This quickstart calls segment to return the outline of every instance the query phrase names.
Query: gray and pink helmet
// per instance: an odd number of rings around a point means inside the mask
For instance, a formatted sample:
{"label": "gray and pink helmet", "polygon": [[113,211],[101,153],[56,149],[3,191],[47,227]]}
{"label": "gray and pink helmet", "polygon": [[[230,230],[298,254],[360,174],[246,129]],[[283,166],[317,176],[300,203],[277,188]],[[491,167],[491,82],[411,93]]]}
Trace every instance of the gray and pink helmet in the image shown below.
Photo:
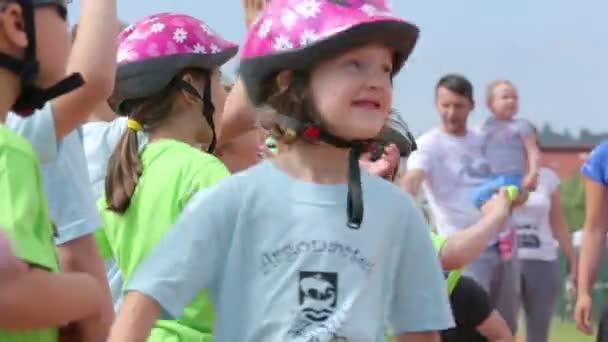
{"label": "gray and pink helmet", "polygon": [[408,125],[397,111],[393,110],[390,114],[388,119],[377,138],[379,140],[386,143],[393,143],[398,147],[401,157],[408,157],[413,152],[417,150],[417,145],[414,136],[410,131]]}
{"label": "gray and pink helmet", "polygon": [[[111,100],[119,107],[119,113],[128,115],[128,112],[122,112],[120,104],[127,100],[147,97],[160,92],[171,83],[178,74],[185,69],[196,69],[209,70],[221,66],[235,56],[238,51],[237,45],[224,39],[210,28],[202,21],[188,15],[173,13],[160,13],[145,18],[126,28],[120,33],[117,60],[118,66],[114,93]],[[194,89],[183,85],[187,91],[196,93],[203,101],[205,118],[213,130],[213,107],[211,103],[211,89],[208,76],[205,92],[202,96]],[[215,145],[215,135],[211,145]]]}
{"label": "gray and pink helmet", "polygon": [[394,63],[393,68],[397,73],[414,48],[420,31],[416,26],[390,12],[385,0],[272,0],[249,29],[242,51],[240,72],[253,103],[258,105],[262,100],[259,86],[281,70],[298,70],[307,71],[322,61],[331,58],[356,47],[371,43],[381,43],[394,50]]}
{"label": "gray and pink helmet", "polygon": [[[266,100],[262,85],[273,80],[278,73],[284,70],[307,72],[323,61],[333,58],[354,48],[373,43],[383,44],[393,51],[393,71],[397,73],[411,53],[418,39],[419,31],[417,27],[405,20],[394,15],[389,9],[385,0],[271,0],[249,29],[243,48],[240,66],[240,74],[253,104],[260,105]],[[341,148],[350,148],[349,183],[347,203],[348,227],[358,229],[363,220],[363,204],[358,159],[366,141],[348,141],[330,134],[320,123],[309,116],[305,122],[286,117],[282,114],[278,114],[283,123],[288,121],[298,136],[320,140]]]}

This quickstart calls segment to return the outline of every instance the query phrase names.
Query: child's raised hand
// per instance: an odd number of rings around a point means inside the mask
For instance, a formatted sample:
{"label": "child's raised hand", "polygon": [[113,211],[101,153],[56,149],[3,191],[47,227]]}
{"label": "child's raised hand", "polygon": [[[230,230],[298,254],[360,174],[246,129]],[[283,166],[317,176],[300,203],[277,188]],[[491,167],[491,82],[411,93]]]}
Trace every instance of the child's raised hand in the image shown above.
{"label": "child's raised hand", "polygon": [[370,152],[362,154],[360,161],[360,167],[366,169],[370,174],[378,176],[389,179],[391,179],[399,165],[400,157],[400,153],[395,144],[390,144],[384,148],[384,151],[380,159],[373,161],[371,160],[371,156]]}
{"label": "child's raised hand", "polygon": [[245,11],[246,23],[247,27],[249,27],[257,17],[258,15],[263,9],[268,1],[269,0],[242,0],[243,7]]}
{"label": "child's raised hand", "polygon": [[481,209],[482,215],[486,217],[493,217],[499,220],[506,220],[510,216],[512,207],[512,201],[509,197],[508,190],[505,188],[501,188],[491,199],[485,202]]}
{"label": "child's raised hand", "polygon": [[528,191],[531,192],[535,191],[538,185],[538,173],[531,173],[526,175],[523,181],[523,188]]}

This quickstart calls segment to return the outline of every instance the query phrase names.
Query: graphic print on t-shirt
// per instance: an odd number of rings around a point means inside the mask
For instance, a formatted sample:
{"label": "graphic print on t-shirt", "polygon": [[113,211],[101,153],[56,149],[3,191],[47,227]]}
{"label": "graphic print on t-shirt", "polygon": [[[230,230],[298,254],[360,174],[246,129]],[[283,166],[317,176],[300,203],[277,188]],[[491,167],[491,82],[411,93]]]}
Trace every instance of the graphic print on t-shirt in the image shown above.
{"label": "graphic print on t-shirt", "polygon": [[468,184],[477,185],[482,183],[486,181],[491,174],[491,170],[490,166],[486,161],[482,159],[476,161],[471,155],[465,154],[460,157],[461,168],[459,178],[463,180],[463,183]]}
{"label": "graphic print on t-shirt", "polygon": [[539,228],[537,226],[530,224],[521,224],[516,226],[518,232],[517,236],[518,248],[526,248],[537,249],[541,247],[541,242],[538,233]]}
{"label": "graphic print on t-shirt", "polygon": [[311,321],[316,322],[322,322],[326,320],[333,314],[336,307],[337,297],[337,273],[319,272],[309,272],[301,271],[299,278],[299,299],[301,310],[304,316]]}
{"label": "graphic print on t-shirt", "polygon": [[299,276],[298,288],[299,296],[299,308],[293,324],[289,332],[290,337],[295,338],[304,338],[305,341],[315,342],[319,341],[342,342],[348,341],[346,338],[337,336],[331,324],[325,324],[336,312],[336,308],[338,299],[338,273],[332,272],[322,272],[300,271]]}

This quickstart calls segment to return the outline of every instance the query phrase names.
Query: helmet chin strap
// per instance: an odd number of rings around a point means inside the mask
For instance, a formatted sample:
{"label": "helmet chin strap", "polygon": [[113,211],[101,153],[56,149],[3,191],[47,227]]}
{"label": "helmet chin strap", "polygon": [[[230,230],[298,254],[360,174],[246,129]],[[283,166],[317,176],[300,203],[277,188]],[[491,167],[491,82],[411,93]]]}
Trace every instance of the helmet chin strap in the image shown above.
{"label": "helmet chin strap", "polygon": [[282,114],[278,114],[280,124],[285,127],[294,131],[296,137],[301,137],[306,141],[313,143],[321,141],[338,148],[345,149],[350,149],[349,157],[348,180],[347,207],[347,226],[352,229],[359,229],[362,223],[364,211],[360,169],[359,165],[359,161],[365,141],[350,141],[334,136],[325,129],[322,123],[303,122]]}
{"label": "helmet chin strap", "polygon": [[34,7],[31,0],[15,0],[21,7],[28,44],[24,52],[24,58],[20,60],[10,55],[0,52],[0,67],[4,68],[11,71],[19,76],[21,83],[21,87],[20,94],[11,109],[17,114],[23,116],[30,116],[36,109],[40,109],[50,100],[65,94],[83,85],[84,81],[80,74],[75,73],[52,86],[46,89],[42,89],[35,84],[40,74],[40,65],[36,55],[36,39],[34,17]]}

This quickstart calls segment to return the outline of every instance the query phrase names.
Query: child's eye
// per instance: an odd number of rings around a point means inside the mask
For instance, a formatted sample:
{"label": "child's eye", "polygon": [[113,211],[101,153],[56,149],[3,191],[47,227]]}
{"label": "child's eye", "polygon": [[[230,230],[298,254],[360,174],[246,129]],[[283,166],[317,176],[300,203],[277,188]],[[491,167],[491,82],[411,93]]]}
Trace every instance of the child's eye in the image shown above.
{"label": "child's eye", "polygon": [[350,67],[357,68],[355,69],[360,69],[362,67],[362,63],[360,61],[353,59],[348,61],[347,61],[346,65]]}
{"label": "child's eye", "polygon": [[383,65],[382,69],[383,69],[384,72],[388,74],[392,74],[393,70],[392,66],[390,65]]}

